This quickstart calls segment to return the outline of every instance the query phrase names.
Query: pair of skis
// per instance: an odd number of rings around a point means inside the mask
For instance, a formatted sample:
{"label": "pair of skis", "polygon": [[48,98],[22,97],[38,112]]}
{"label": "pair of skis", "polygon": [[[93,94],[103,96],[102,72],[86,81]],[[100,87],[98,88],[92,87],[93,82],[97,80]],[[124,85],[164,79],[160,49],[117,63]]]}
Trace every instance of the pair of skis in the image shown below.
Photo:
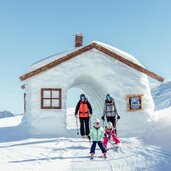
{"label": "pair of skis", "polygon": [[114,152],[120,152],[124,153],[122,150],[120,144],[118,147],[118,144],[111,142],[110,140],[109,143],[111,146],[110,148],[106,148],[106,151],[109,151],[109,149],[113,149]]}
{"label": "pair of skis", "polygon": [[124,152],[121,147],[119,144],[119,146],[116,144],[109,141],[109,143],[112,145],[113,151],[120,153],[119,152],[123,154],[124,154]]}
{"label": "pair of skis", "polygon": [[[110,145],[111,144],[114,151],[119,152],[119,150],[120,146],[119,148],[117,144],[114,144],[109,141]],[[104,156],[98,156],[98,158],[102,158],[106,159],[107,157],[105,153]],[[94,154],[91,154],[90,159],[93,160],[94,158]],[[106,149],[107,152],[109,149]]]}
{"label": "pair of skis", "polygon": [[[97,156],[97,158],[102,158],[107,159],[107,156],[105,155],[103,156]],[[91,155],[90,158],[90,160],[93,160],[95,158],[94,155]]]}

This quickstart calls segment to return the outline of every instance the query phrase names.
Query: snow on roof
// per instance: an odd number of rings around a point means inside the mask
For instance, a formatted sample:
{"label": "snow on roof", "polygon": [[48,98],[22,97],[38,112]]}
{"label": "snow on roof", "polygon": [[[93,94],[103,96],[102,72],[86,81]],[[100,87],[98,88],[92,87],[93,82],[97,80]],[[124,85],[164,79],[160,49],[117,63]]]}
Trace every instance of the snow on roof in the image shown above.
{"label": "snow on roof", "polygon": [[33,64],[30,68],[30,72],[21,76],[20,79],[21,81],[25,80],[29,78],[53,67],[69,60],[86,52],[91,52],[95,50],[95,52],[103,53],[105,55],[115,59],[147,75],[159,81],[163,82],[164,80],[164,78],[150,71],[143,66],[136,58],[129,54],[125,52],[113,47],[106,44],[99,42],[95,41],[85,46],[82,46],[78,48],[71,49],[67,51],[54,55],[48,57],[43,60],[39,61],[38,62]]}
{"label": "snow on roof", "polygon": [[30,71],[32,71],[43,66],[56,60],[62,58],[62,57],[71,53],[81,48],[72,48],[72,49],[60,52],[56,54],[52,55],[51,55],[40,60],[32,64],[29,70]]}
{"label": "snow on roof", "polygon": [[94,41],[91,43],[96,43],[100,45],[113,52],[117,54],[118,55],[119,55],[125,58],[125,59],[129,59],[128,60],[133,62],[141,66],[143,66],[135,57],[128,53],[117,48],[104,43],[98,41]]}
{"label": "snow on roof", "polygon": [[32,64],[29,70],[30,71],[32,71],[41,67],[47,64],[63,57],[64,56],[76,51],[84,47],[93,43],[100,44],[98,45],[102,46],[107,49],[117,54],[118,55],[122,56],[123,58],[128,59],[128,60],[133,62],[143,67],[143,65],[133,56],[128,53],[114,47],[104,43],[97,41],[92,41],[92,42],[84,46],[82,46],[78,48],[74,48],[58,53],[47,57],[36,62]]}

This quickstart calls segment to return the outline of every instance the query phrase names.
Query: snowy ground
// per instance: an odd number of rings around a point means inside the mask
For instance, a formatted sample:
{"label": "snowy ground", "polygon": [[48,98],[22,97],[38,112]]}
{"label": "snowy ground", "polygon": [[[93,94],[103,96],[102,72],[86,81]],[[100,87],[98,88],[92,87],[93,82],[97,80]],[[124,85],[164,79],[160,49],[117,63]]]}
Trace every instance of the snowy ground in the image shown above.
{"label": "snowy ground", "polygon": [[170,107],[171,105],[171,81],[166,81],[168,82],[165,82],[157,86],[154,86],[151,91],[155,105],[155,107],[156,105],[155,110],[159,110]]}
{"label": "snowy ground", "polygon": [[[89,158],[89,154],[90,144],[87,139],[75,138],[67,138],[63,137],[57,138],[36,138],[31,137],[23,130],[18,125],[21,120],[21,116],[17,116],[10,118],[5,118],[0,120],[0,149],[1,153],[0,158],[0,171],[58,171],[62,170],[67,171],[75,171],[79,170],[83,171],[87,170],[100,171],[122,171],[135,171],[144,170],[153,171],[170,170],[171,164],[171,150],[165,150],[159,146],[156,141],[156,146],[150,145],[150,139],[148,139],[148,145],[144,143],[144,139],[139,139],[135,137],[125,138],[120,138],[122,143],[119,152],[114,151],[111,144],[109,145],[108,158],[106,159],[101,158],[102,155],[100,150],[97,147],[96,156],[93,162]],[[169,130],[166,136],[170,135],[171,130]],[[162,137],[166,141],[167,137]],[[159,134],[160,132],[159,128],[158,130]],[[154,140],[156,138],[153,136]],[[163,130],[165,127],[162,127]]]}

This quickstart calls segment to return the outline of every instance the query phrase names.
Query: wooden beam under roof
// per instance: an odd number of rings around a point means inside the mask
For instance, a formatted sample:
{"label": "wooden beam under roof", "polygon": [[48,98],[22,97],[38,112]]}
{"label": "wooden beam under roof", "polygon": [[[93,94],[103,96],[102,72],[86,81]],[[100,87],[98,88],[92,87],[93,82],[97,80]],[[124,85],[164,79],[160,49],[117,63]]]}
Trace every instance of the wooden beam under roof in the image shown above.
{"label": "wooden beam under roof", "polygon": [[77,50],[76,51],[66,55],[63,57],[41,67],[24,75],[20,77],[20,80],[23,81],[36,75],[51,68],[69,60],[90,50],[94,48],[115,59],[143,73],[161,82],[165,81],[164,80],[164,78],[158,75],[135,63],[121,56],[106,48],[96,43],[92,43],[84,47]]}

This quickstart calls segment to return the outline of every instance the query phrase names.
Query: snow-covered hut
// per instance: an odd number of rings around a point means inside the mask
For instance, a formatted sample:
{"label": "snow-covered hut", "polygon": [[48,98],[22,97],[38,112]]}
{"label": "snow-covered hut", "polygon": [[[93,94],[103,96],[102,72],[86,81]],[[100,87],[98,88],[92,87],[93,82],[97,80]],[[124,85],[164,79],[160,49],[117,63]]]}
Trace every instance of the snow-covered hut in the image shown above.
{"label": "snow-covered hut", "polygon": [[123,51],[109,45],[100,42],[94,41],[84,46],[82,45],[83,37],[81,34],[76,34],[75,41],[75,48],[69,50],[46,58],[35,63],[31,66],[29,72],[19,78],[26,83],[24,83],[25,93],[25,113],[23,119],[23,125],[27,127],[32,134],[54,134],[59,136],[63,136],[64,132],[69,133],[66,126],[66,109],[67,91],[72,88],[75,87],[82,89],[86,94],[93,107],[93,112],[96,117],[100,118],[103,110],[105,96],[108,92],[113,96],[116,102],[117,110],[121,117],[120,121],[118,123],[118,132],[122,135],[135,135],[135,133],[143,131],[141,124],[147,121],[154,108],[153,100],[151,94],[147,75],[162,82],[164,79],[158,75],[148,70],[133,56]]}

